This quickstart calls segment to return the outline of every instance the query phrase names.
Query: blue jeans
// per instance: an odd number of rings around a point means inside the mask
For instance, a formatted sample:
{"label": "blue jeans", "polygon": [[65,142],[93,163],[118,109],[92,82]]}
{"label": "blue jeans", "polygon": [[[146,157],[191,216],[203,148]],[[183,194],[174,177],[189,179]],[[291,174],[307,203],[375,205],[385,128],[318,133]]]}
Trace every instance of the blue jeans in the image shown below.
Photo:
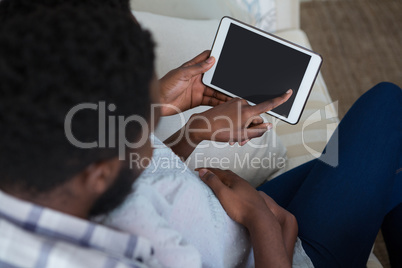
{"label": "blue jeans", "polygon": [[[316,267],[365,267],[371,248],[382,225],[385,238],[392,260],[398,267],[402,267],[400,256],[402,251],[402,92],[400,88],[390,83],[381,83],[363,95],[353,106],[341,122],[337,130],[339,135],[339,165],[334,168],[317,159],[300,166],[262,185],[259,189],[270,196],[280,205],[296,216],[299,226],[299,236],[306,252]],[[329,144],[337,141],[334,136],[330,139]]]}

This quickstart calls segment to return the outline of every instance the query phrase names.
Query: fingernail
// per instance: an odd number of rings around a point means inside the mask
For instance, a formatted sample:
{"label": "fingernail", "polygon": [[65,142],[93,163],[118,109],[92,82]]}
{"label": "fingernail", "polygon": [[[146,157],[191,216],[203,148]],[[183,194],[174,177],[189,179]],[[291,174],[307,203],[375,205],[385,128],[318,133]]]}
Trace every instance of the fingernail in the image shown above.
{"label": "fingernail", "polygon": [[208,63],[212,63],[214,61],[214,57],[210,57],[205,61]]}
{"label": "fingernail", "polygon": [[205,169],[201,169],[197,172],[199,172],[199,177],[203,177],[207,172],[207,170]]}
{"label": "fingernail", "polygon": [[290,88],[286,93],[286,94],[290,94],[292,91]]}
{"label": "fingernail", "polygon": [[248,139],[246,140],[242,141],[244,142],[239,142],[240,147],[241,146],[244,146],[246,144],[251,140]]}
{"label": "fingernail", "polygon": [[268,124],[267,127],[268,132],[269,131],[273,128],[272,124]]}

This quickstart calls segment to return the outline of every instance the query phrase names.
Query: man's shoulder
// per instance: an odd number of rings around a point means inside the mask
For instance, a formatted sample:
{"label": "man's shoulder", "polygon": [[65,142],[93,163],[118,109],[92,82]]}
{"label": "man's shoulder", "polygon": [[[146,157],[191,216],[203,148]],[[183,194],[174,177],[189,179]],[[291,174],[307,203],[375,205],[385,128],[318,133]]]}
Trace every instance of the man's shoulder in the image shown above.
{"label": "man's shoulder", "polygon": [[28,231],[4,219],[0,219],[0,267],[75,267],[79,268],[83,267],[102,267],[112,261],[119,267],[134,267],[146,267],[141,263],[136,263],[132,261],[126,262],[126,260],[117,258],[117,256],[112,256],[96,249],[91,248],[78,245],[59,239],[50,238],[44,234],[43,235]]}

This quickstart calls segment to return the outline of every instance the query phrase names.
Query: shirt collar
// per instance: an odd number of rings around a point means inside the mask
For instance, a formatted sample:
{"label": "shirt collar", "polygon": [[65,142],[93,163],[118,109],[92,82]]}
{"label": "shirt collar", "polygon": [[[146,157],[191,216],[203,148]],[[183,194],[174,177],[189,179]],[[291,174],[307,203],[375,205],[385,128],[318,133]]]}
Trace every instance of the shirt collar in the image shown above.
{"label": "shirt collar", "polygon": [[149,259],[153,254],[153,250],[149,242],[145,239],[115,230],[108,227],[47,208],[25,201],[16,198],[0,191],[0,217],[28,231],[51,238],[59,240],[63,240],[77,245],[96,249],[110,253],[118,254],[127,258],[140,260]]}

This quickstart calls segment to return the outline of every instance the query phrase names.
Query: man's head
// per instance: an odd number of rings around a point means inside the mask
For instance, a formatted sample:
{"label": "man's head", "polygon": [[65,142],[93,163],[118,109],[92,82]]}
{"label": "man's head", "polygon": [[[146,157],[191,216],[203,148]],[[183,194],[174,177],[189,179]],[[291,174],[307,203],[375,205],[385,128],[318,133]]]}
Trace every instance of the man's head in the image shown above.
{"label": "man's head", "polygon": [[1,24],[18,14],[24,15],[28,15],[35,11],[39,8],[56,8],[63,4],[67,4],[72,7],[75,7],[85,5],[91,8],[96,8],[100,6],[104,8],[107,7],[114,9],[119,9],[123,11],[129,10],[129,0],[2,0],[0,3],[0,24]]}
{"label": "man's head", "polygon": [[[131,122],[119,130],[118,120],[135,115],[149,119],[151,98],[149,89],[153,79],[153,43],[148,32],[144,31],[133,20],[127,4],[114,7],[105,3],[119,3],[124,1],[94,1],[80,0],[64,1],[47,0],[36,1],[4,0],[0,10],[13,11],[7,3],[40,3],[28,12],[18,12],[4,20],[0,28],[0,123],[2,135],[0,141],[0,189],[30,200],[47,202],[55,195],[77,200],[87,198],[93,214],[105,212],[108,208],[95,200],[104,200],[106,192],[107,204],[116,205],[121,199],[109,199],[122,191],[129,189],[135,175],[124,162],[118,161],[119,150],[118,139],[123,135],[130,143],[140,139],[145,126]],[[88,144],[97,141],[97,148],[85,149],[73,145],[66,136],[66,116],[75,106],[90,103],[92,108],[79,110],[71,120],[69,128],[75,139]],[[149,141],[138,149],[142,154],[150,154]],[[105,114],[102,118],[102,106],[106,107]],[[107,141],[103,147],[100,136]],[[60,207],[55,204],[49,207]],[[48,4],[58,2],[58,5]],[[138,175],[140,171],[133,171]]]}

